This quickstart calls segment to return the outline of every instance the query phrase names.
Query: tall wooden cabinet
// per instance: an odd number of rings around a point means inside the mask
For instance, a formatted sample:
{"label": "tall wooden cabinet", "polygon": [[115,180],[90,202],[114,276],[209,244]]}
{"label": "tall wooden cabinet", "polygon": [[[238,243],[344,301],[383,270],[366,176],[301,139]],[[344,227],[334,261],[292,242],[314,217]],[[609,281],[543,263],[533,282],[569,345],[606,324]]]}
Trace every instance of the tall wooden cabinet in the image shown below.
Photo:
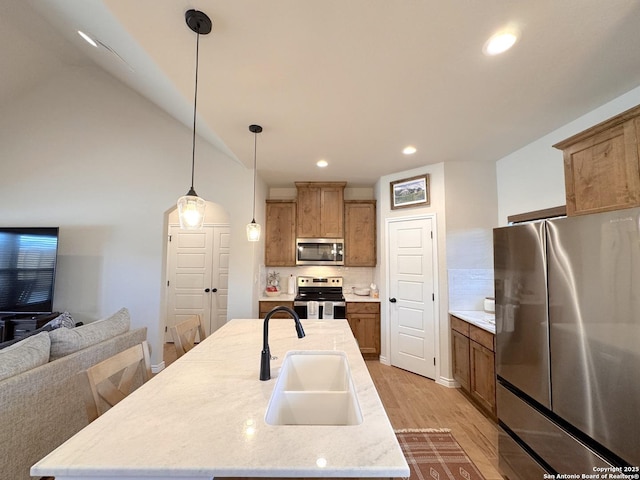
{"label": "tall wooden cabinet", "polygon": [[265,266],[296,266],[295,246],[296,224],[296,201],[266,200],[266,207],[265,236]]}
{"label": "tall wooden cabinet", "polygon": [[347,182],[296,182],[297,192],[297,238],[342,238],[344,234],[344,189]]}
{"label": "tall wooden cabinet", "polygon": [[376,266],[376,200],[344,201],[345,227],[345,266],[358,266],[371,267]]}
{"label": "tall wooden cabinet", "polygon": [[579,215],[640,206],[640,105],[554,145],[563,151],[567,208],[567,215]]}

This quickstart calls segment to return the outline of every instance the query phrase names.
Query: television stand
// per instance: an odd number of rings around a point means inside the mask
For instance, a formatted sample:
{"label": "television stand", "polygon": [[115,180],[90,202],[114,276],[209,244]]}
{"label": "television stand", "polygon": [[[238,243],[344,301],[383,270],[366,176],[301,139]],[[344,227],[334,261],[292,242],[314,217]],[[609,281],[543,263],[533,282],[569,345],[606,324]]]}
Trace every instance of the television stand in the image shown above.
{"label": "television stand", "polygon": [[58,312],[36,315],[30,314],[14,314],[0,317],[0,342],[5,341],[22,338],[28,335],[29,332],[40,328],[61,314]]}

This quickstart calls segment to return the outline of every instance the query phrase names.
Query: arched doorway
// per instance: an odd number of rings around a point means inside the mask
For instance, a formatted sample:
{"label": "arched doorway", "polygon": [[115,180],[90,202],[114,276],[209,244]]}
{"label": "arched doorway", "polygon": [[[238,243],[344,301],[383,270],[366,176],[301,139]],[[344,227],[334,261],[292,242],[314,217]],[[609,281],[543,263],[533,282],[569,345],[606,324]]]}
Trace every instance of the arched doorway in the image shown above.
{"label": "arched doorway", "polygon": [[207,201],[205,212],[204,229],[193,231],[180,229],[176,208],[172,208],[167,214],[165,225],[167,229],[165,244],[166,257],[164,303],[165,341],[171,341],[168,331],[170,327],[195,314],[201,315],[208,336],[227,322],[230,236],[229,216],[220,205]]}

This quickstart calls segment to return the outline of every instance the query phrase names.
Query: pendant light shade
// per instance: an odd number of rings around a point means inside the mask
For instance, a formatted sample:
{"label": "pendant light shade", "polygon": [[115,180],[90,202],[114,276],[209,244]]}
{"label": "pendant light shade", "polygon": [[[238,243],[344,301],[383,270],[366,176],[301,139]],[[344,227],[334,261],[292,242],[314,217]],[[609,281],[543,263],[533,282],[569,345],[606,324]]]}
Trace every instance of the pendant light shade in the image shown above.
{"label": "pendant light shade", "polygon": [[248,241],[253,242],[257,242],[260,240],[261,232],[261,226],[255,222],[254,218],[251,223],[247,224],[246,231],[247,229],[247,237]]}
{"label": "pendant light shade", "polygon": [[196,193],[193,186],[194,182],[195,156],[196,132],[197,104],[198,73],[199,59],[199,39],[200,35],[205,35],[211,32],[212,27],[212,23],[210,19],[205,13],[195,10],[188,10],[185,14],[185,18],[187,25],[192,31],[196,33],[196,53],[195,76],[194,101],[192,143],[192,155],[191,186],[186,195],[179,198],[177,204],[180,226],[183,229],[193,230],[202,228],[204,223],[205,205],[205,200],[199,197]]}
{"label": "pendant light shade", "polygon": [[177,204],[180,226],[183,229],[191,230],[200,229],[203,227],[206,202],[196,194],[192,188],[186,195],[179,198]]}
{"label": "pendant light shade", "polygon": [[260,240],[261,232],[261,226],[255,222],[255,216],[256,188],[257,162],[257,134],[262,132],[262,126],[253,124],[249,126],[249,130],[254,134],[254,170],[253,193],[253,212],[252,221],[246,226],[247,236],[247,240],[251,242],[257,242]]}

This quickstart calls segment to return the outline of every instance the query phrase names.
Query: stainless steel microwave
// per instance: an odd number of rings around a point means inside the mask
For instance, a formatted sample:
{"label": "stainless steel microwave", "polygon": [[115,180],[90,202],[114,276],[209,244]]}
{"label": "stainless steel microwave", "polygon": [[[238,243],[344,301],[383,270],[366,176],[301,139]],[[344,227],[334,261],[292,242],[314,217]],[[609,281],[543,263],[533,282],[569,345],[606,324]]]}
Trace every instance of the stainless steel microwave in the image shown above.
{"label": "stainless steel microwave", "polygon": [[344,239],[318,238],[298,238],[296,241],[296,265],[344,265]]}

